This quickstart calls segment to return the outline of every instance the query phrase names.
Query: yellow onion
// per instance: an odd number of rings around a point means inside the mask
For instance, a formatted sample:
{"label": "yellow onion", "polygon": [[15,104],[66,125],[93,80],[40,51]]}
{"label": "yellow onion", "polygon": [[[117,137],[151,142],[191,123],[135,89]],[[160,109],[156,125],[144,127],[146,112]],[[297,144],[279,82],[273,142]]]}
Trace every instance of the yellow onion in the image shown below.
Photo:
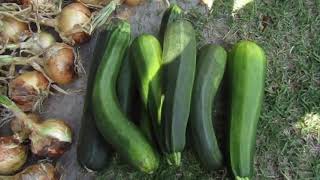
{"label": "yellow onion", "polygon": [[48,49],[44,55],[44,64],[43,62],[44,69],[47,75],[55,82],[60,85],[67,84],[71,83],[75,78],[75,55],[74,51],[72,47],[66,44],[62,43],[56,43]]}
{"label": "yellow onion", "polygon": [[15,140],[12,136],[7,136],[9,137],[0,137],[0,174],[5,175],[12,174],[18,171],[25,163],[27,159],[27,148]]}
{"label": "yellow onion", "polygon": [[24,111],[30,111],[34,109],[37,104],[38,103],[45,97],[47,96],[49,89],[49,83],[48,81],[43,74],[37,71],[31,71],[29,72],[25,72],[10,81],[9,86],[9,97]]}
{"label": "yellow onion", "polygon": [[10,42],[18,42],[24,39],[26,35],[29,35],[30,33],[28,24],[24,22],[18,20],[12,17],[6,16],[0,16],[0,37],[1,37]]}
{"label": "yellow onion", "polygon": [[60,157],[66,151],[69,149],[72,142],[72,133],[70,128],[63,120],[55,119],[49,119],[39,123],[36,127],[37,129],[33,131],[29,137],[31,141],[31,150],[35,155],[49,157],[54,157],[52,158]]}
{"label": "yellow onion", "polygon": [[89,9],[81,3],[71,3],[63,8],[60,14],[58,15],[57,20],[57,28],[60,33],[65,37],[68,39],[71,39],[77,44],[83,43],[89,40],[90,37],[88,33],[84,31],[83,25],[86,24],[90,23],[91,13]]}
{"label": "yellow onion", "polygon": [[0,176],[0,179],[15,180],[59,180],[60,178],[60,176],[56,168],[52,165],[48,163],[42,163],[38,164],[32,165],[28,167],[21,172],[13,176]]}

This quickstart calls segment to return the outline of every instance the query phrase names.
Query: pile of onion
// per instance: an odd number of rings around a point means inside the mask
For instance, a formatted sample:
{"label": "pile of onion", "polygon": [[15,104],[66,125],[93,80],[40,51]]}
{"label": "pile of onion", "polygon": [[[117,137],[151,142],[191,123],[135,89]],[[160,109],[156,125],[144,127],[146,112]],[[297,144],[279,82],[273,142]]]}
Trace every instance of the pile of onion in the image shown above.
{"label": "pile of onion", "polygon": [[120,0],[111,0],[109,4],[100,10],[96,13],[91,13],[90,9],[82,3],[73,3],[69,4],[62,9],[56,16],[43,16],[35,14],[32,14],[33,17],[26,17],[19,15],[18,18],[23,20],[35,22],[46,26],[53,27],[59,34],[63,41],[67,43],[72,45],[76,44],[80,44],[88,41],[92,32],[98,27],[107,22],[110,15],[115,9],[120,2]]}
{"label": "pile of onion", "polygon": [[[41,57],[36,56],[32,57],[16,57],[8,55],[4,55],[0,56],[0,64],[5,65],[9,65],[13,64],[18,65],[31,65],[35,69],[40,72],[45,71],[43,72],[47,77],[45,78],[49,79],[50,83],[54,82],[60,85],[64,85],[73,82],[76,76],[76,66],[78,62],[73,47],[63,43],[56,43],[49,47]],[[42,70],[41,65],[43,68]]]}
{"label": "pile of onion", "polygon": [[70,128],[63,120],[57,119],[50,119],[43,121],[36,115],[27,115],[12,101],[8,97],[4,96],[0,96],[0,104],[13,112],[16,118],[14,125],[12,123],[12,129],[15,134],[17,139],[24,141],[27,137],[31,142],[31,150],[33,154],[40,156],[56,158],[60,157],[62,154],[70,148],[72,141],[72,132]]}
{"label": "pile of onion", "polygon": [[10,136],[6,137],[0,137],[0,173],[1,175],[5,175],[12,174],[18,171],[25,163],[27,159],[27,148],[23,145],[20,144],[14,137]]}
{"label": "pile of onion", "polygon": [[11,180],[9,179],[16,180],[59,180],[60,178],[60,176],[58,172],[54,166],[48,163],[42,163],[38,164],[32,165],[28,167],[21,172],[13,176],[0,176],[0,179],[4,179]]}
{"label": "pile of onion", "polygon": [[47,97],[49,93],[49,82],[43,74],[39,72],[35,71],[28,71],[30,72],[25,72],[15,78],[9,82],[9,97],[16,103],[19,108],[26,112],[27,111],[34,111],[41,104],[43,99]]}

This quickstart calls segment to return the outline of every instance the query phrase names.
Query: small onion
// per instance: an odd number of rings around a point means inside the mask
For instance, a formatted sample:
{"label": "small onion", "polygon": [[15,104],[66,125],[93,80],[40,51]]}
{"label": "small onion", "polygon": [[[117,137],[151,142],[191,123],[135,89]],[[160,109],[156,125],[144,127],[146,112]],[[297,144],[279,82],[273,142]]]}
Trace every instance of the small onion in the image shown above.
{"label": "small onion", "polygon": [[48,163],[42,163],[38,164],[32,165],[28,167],[21,172],[12,177],[14,178],[12,179],[23,180],[59,180],[59,176],[60,176],[58,172],[54,166]]}
{"label": "small onion", "polygon": [[63,8],[61,12],[58,16],[57,19],[57,28],[60,33],[65,37],[68,39],[71,39],[77,44],[83,43],[89,40],[90,36],[84,30],[82,26],[90,22],[91,14],[90,10],[85,6],[81,3],[71,3]]}
{"label": "small onion", "polygon": [[44,51],[46,49],[53,45],[56,41],[54,37],[49,33],[43,31],[39,33],[35,33],[27,43],[31,44],[31,46],[30,50],[34,52],[35,53],[40,53]]}
{"label": "small onion", "polygon": [[1,37],[9,41],[10,42],[17,42],[21,41],[24,37],[24,36],[29,34],[30,33],[29,28],[27,23],[20,21],[12,17],[6,16],[2,16],[4,17],[0,18],[0,37]]}
{"label": "small onion", "polygon": [[17,142],[16,141],[13,137],[9,136],[10,137],[0,137],[0,174],[5,175],[6,175],[14,173],[20,169],[25,163],[27,159],[27,148]]}
{"label": "small onion", "polygon": [[48,81],[43,74],[37,71],[29,71],[31,72],[27,72],[23,73],[12,80],[10,81],[9,86],[9,97],[24,111],[30,111],[34,109],[35,105],[44,97],[48,94],[49,88],[48,90],[49,85]]}
{"label": "small onion", "polygon": [[47,75],[55,82],[62,85],[71,83],[75,78],[75,55],[74,51],[72,47],[66,44],[60,43],[56,43],[56,44],[52,46],[48,49],[44,55],[44,69]]}
{"label": "small onion", "polygon": [[35,154],[39,156],[52,157],[54,158],[59,157],[66,151],[69,149],[72,142],[72,133],[70,128],[63,120],[55,119],[48,119],[37,125],[37,129],[33,131],[29,137],[31,141],[31,151]]}

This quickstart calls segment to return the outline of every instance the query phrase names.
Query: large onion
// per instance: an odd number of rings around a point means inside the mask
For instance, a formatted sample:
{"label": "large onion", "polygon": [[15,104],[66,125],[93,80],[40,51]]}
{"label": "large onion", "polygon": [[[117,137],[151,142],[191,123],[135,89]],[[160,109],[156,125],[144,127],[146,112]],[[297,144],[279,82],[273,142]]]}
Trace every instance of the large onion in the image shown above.
{"label": "large onion", "polygon": [[16,141],[13,137],[9,136],[10,137],[0,137],[0,174],[5,175],[14,173],[20,169],[25,163],[27,159],[27,148],[17,142]]}
{"label": "large onion", "polygon": [[27,23],[20,21],[12,17],[6,16],[1,16],[0,14],[0,39],[8,40],[10,42],[18,42],[24,39],[24,38],[30,34],[29,27]]}
{"label": "large onion", "polygon": [[63,8],[61,12],[57,17],[57,27],[58,31],[62,34],[62,36],[68,38],[66,39],[71,39],[77,44],[85,42],[90,39],[89,38],[89,34],[88,33],[84,31],[84,27],[83,26],[90,23],[91,13],[89,9],[81,3],[71,3]]}
{"label": "large onion", "polygon": [[47,97],[49,90],[49,83],[48,81],[42,73],[35,71],[31,71],[29,72],[25,72],[10,81],[9,86],[9,97],[24,111],[30,111],[35,109],[37,105],[39,105],[44,98]]}
{"label": "large onion", "polygon": [[44,55],[44,64],[43,62],[44,69],[46,73],[52,80],[58,84],[68,84],[72,82],[75,78],[75,53],[72,47],[66,44],[60,43],[56,43],[56,44],[52,46],[48,49]]}
{"label": "large onion", "polygon": [[[51,157],[55,158],[61,156],[65,151],[69,149],[72,142],[72,132],[70,128],[64,121],[57,119],[49,119],[45,121],[41,122],[36,121],[26,114],[15,105],[15,103],[5,96],[0,96],[0,104],[1,104],[12,111],[18,120],[20,120],[20,127],[24,127],[26,129],[24,135],[30,133],[29,137],[28,137],[31,141],[31,149],[34,154],[40,156],[44,156]],[[24,137],[17,139],[23,139]]]}

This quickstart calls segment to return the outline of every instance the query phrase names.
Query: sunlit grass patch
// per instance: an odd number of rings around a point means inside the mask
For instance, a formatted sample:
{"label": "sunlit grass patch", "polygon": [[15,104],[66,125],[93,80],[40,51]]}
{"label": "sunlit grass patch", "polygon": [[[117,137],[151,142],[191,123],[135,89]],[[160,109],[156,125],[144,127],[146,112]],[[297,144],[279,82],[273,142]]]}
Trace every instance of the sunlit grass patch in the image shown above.
{"label": "sunlit grass patch", "polygon": [[301,130],[301,134],[306,137],[309,137],[317,139],[317,140],[320,144],[320,115],[317,113],[308,113],[300,121],[296,123],[296,128],[300,129]]}

